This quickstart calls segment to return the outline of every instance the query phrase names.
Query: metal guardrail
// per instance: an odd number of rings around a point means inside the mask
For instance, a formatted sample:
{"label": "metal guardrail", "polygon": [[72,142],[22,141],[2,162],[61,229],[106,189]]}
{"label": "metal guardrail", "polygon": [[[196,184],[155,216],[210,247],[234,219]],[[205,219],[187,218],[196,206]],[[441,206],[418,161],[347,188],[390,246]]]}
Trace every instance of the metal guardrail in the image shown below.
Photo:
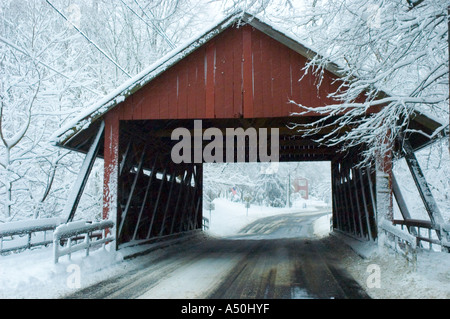
{"label": "metal guardrail", "polygon": [[[407,226],[409,232],[413,234],[416,239],[416,245],[420,247],[423,246],[421,242],[427,242],[430,250],[431,250],[433,244],[441,246],[442,248],[446,250],[450,249],[450,224],[446,224],[434,225],[430,221],[424,220],[410,219],[405,220],[394,220],[391,222],[395,225],[400,225],[402,229]],[[441,235],[441,239],[433,238],[432,233],[433,230],[437,232]],[[426,232],[426,237],[423,236],[423,230],[427,231]]]}
{"label": "metal guardrail", "polygon": [[[111,235],[106,231],[114,226],[114,222],[108,220],[92,223],[84,221],[78,221],[65,224],[58,226],[54,232],[53,237],[54,263],[58,263],[60,256],[68,255],[70,260],[72,253],[82,250],[86,250],[86,256],[89,256],[90,247],[101,245],[105,246],[106,244],[115,240],[114,236]],[[77,242],[82,239],[81,243]],[[61,246],[62,243],[65,246]]]}
{"label": "metal guardrail", "polygon": [[209,229],[209,219],[205,217],[203,217],[202,220],[202,224],[203,230],[205,230]]}
{"label": "metal guardrail", "polygon": [[[422,242],[428,242],[430,251],[433,244],[441,246],[441,250],[445,252],[450,252],[450,224],[433,225],[431,221],[421,220],[409,219],[407,220],[395,220],[391,221],[383,220],[379,225],[380,231],[381,229],[390,240],[384,241],[384,244],[405,257],[406,259],[414,264],[417,262],[417,248],[423,248]],[[432,230],[439,232],[441,239],[432,238]],[[421,229],[426,229],[428,237],[423,237],[422,234]],[[408,228],[409,233],[404,232],[403,229],[406,225]],[[400,225],[401,229],[396,227],[396,225]]]}
{"label": "metal guardrail", "polygon": [[407,261],[412,263],[415,267],[417,260],[417,242],[415,237],[402,231],[402,230],[396,227],[390,221],[384,220],[379,223],[379,229],[387,236],[389,240],[384,240],[384,245],[390,248],[396,252],[401,254]]}
{"label": "metal guardrail", "polygon": [[0,224],[0,254],[2,254],[29,249],[40,246],[46,246],[53,243],[52,236],[47,234],[47,232],[54,231],[63,221],[59,218],[47,218],[45,219],[34,219]]}

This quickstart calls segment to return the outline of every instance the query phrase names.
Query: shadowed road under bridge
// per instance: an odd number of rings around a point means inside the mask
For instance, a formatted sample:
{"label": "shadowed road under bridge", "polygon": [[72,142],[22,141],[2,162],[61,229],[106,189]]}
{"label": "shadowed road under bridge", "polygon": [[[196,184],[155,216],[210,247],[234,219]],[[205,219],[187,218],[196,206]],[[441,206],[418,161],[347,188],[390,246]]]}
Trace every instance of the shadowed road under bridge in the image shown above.
{"label": "shadowed road under bridge", "polygon": [[217,298],[238,299],[267,298],[271,299],[338,298],[368,298],[367,294],[357,283],[340,265],[339,258],[345,247],[338,241],[331,238],[316,239],[313,233],[313,222],[326,213],[315,214],[290,214],[274,216],[260,219],[244,228],[235,237],[217,238],[206,235],[184,243],[171,246],[152,253],[129,260],[124,263],[131,263],[130,271],[74,293],[68,298]]}

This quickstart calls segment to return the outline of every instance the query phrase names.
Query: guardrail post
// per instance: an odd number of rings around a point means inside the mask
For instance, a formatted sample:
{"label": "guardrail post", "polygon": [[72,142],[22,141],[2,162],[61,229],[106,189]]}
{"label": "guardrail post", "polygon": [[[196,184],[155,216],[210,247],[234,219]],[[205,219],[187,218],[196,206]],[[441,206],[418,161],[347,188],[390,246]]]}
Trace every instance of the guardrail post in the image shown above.
{"label": "guardrail post", "polygon": [[68,254],[68,259],[71,260],[71,255],[72,243],[72,239],[70,238],[68,238],[67,245],[69,253]]}
{"label": "guardrail post", "polygon": [[87,233],[85,238],[86,250],[86,257],[89,256],[90,242],[90,233]]}
{"label": "guardrail post", "polygon": [[[114,223],[108,220],[96,223],[88,223],[81,221],[73,223],[79,223],[79,226],[71,224],[72,225],[65,224],[56,229],[53,240],[54,248],[54,260],[55,264],[58,263],[59,257],[64,255],[68,255],[70,261],[71,259],[71,254],[80,250],[86,250],[86,256],[89,256],[90,252],[90,247],[100,245],[104,248],[107,242],[111,242],[115,240],[114,236],[107,237],[108,233],[106,229],[113,227]],[[91,237],[94,231],[102,231],[102,238],[91,242]],[[78,236],[81,234],[86,234],[82,243],[72,243],[74,236]],[[67,239],[67,246],[60,250],[60,241],[66,239]]]}
{"label": "guardrail post", "polygon": [[55,236],[53,243],[53,250],[54,262],[55,264],[58,263],[59,258],[58,251],[59,242]]}

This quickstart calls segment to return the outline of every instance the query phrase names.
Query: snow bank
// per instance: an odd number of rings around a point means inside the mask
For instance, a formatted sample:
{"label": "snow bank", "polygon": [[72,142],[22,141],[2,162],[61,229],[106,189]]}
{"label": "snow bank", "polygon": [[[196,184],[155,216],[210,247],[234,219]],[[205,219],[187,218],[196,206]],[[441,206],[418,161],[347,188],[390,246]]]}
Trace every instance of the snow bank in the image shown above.
{"label": "snow bank", "polygon": [[314,235],[318,237],[318,238],[322,238],[329,235],[331,230],[331,220],[332,216],[331,213],[320,217],[315,221],[314,226]]}
{"label": "snow bank", "polygon": [[[346,270],[356,279],[372,298],[383,299],[450,299],[450,254],[441,252],[422,250],[418,250],[416,265],[409,263],[401,256],[386,247],[376,245],[365,242],[361,242],[346,236],[345,242],[356,251],[364,258],[357,256],[348,256],[340,260],[346,265]],[[373,269],[377,269],[379,276],[379,285],[371,285],[371,277]]]}
{"label": "snow bank", "polygon": [[[0,298],[25,298],[40,299],[57,298],[72,292],[76,289],[88,286],[93,283],[107,278],[113,274],[123,269],[119,260],[117,260],[115,252],[108,245],[106,250],[100,249],[91,251],[90,257],[86,258],[84,252],[78,252],[73,254],[71,260],[65,257],[61,258],[59,264],[54,264],[52,247],[41,248],[27,251],[17,254],[12,254],[5,256],[0,256]],[[79,275],[80,285],[75,281],[77,275]]]}

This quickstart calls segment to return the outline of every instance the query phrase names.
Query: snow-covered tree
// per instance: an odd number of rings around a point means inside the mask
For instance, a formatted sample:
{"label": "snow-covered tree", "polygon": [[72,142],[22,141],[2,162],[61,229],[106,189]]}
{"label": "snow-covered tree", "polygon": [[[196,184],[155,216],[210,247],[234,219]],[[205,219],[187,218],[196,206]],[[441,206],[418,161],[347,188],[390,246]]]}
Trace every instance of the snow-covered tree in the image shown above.
{"label": "snow-covered tree", "polygon": [[[409,116],[416,110],[435,116],[448,123],[449,114],[448,101],[449,94],[448,85],[449,62],[448,57],[448,1],[442,0],[410,1],[403,0],[381,1],[341,0],[322,1],[311,1],[305,11],[309,19],[304,26],[309,38],[310,45],[318,50],[321,55],[312,60],[305,71],[312,72],[322,76],[323,67],[331,61],[338,64],[342,76],[339,90],[330,94],[338,103],[313,109],[326,117],[315,122],[313,126],[319,126],[336,114],[346,113],[333,121],[334,131],[324,142],[348,147],[363,143],[369,147],[365,155],[368,160],[391,149],[393,142],[401,130],[409,131],[408,122]],[[338,132],[342,126],[358,124],[358,128],[342,136]],[[370,116],[365,116],[370,107],[384,106],[381,111]],[[306,105],[300,105],[300,111],[312,110]]]}
{"label": "snow-covered tree", "polygon": [[[435,116],[448,124],[449,118],[448,10],[449,4],[447,0],[316,0],[290,1],[237,1],[232,0],[224,2],[223,8],[228,12],[243,10],[256,14],[279,25],[284,29],[297,36],[299,40],[319,54],[310,61],[304,71],[318,75],[317,85],[320,90],[324,67],[334,62],[340,69],[339,89],[329,95],[336,100],[335,104],[311,109],[309,105],[299,105],[298,113],[313,111],[323,114],[323,118],[309,125],[297,126],[304,132],[314,133],[316,128],[325,124],[335,128],[322,142],[332,145],[339,145],[345,148],[356,145],[364,144],[368,146],[365,159],[369,161],[391,149],[393,142],[401,130],[408,132],[408,118],[416,110]],[[340,128],[348,125],[357,125],[358,129],[341,136]],[[380,112],[367,117],[366,111],[377,106],[384,106]],[[338,114],[343,116],[333,118]]]}
{"label": "snow-covered tree", "polygon": [[[105,1],[81,1],[53,0],[19,1],[6,0],[0,3],[0,183],[0,222],[33,217],[44,217],[61,214],[69,191],[83,159],[82,155],[55,147],[51,144],[50,137],[58,128],[72,118],[83,108],[99,99],[131,76],[141,71],[173,47],[174,43],[182,41],[195,30],[185,26],[197,21],[196,12],[206,16],[206,9],[192,5],[187,1],[151,1],[141,0]],[[102,168],[100,163],[94,168],[79,207],[79,216],[97,216],[101,212]]]}

